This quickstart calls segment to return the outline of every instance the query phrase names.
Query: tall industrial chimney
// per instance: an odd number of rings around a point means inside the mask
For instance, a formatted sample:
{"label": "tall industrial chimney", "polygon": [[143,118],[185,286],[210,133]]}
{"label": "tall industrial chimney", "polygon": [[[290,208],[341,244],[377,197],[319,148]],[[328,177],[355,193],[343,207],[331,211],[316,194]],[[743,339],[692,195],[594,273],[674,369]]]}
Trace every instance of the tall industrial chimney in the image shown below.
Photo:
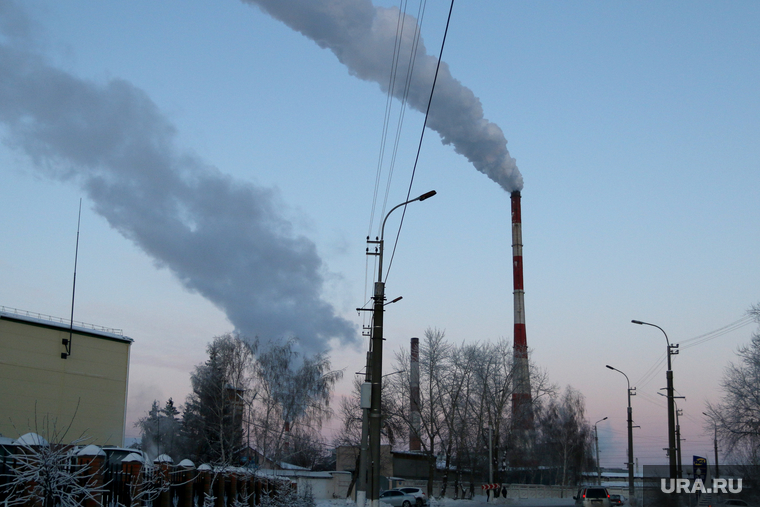
{"label": "tall industrial chimney", "polygon": [[526,430],[532,427],[533,418],[527,343],[525,321],[522,245],[521,214],[521,195],[519,191],[513,191],[511,195],[512,229],[514,305],[514,339],[513,348],[514,366],[512,402],[513,427],[518,430]]}
{"label": "tall industrial chimney", "polygon": [[420,381],[419,358],[419,338],[411,338],[410,383],[410,408],[411,422],[409,447],[410,451],[417,451],[421,450],[420,430],[421,421],[420,408]]}

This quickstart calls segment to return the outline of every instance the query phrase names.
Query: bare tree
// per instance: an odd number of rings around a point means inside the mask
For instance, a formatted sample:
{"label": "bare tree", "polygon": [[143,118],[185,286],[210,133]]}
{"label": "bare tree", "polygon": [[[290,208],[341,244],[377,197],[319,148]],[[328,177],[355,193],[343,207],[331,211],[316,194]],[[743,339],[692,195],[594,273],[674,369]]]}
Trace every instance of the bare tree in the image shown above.
{"label": "bare tree", "polygon": [[583,395],[568,385],[561,396],[551,396],[538,412],[537,423],[537,447],[545,465],[556,466],[562,470],[561,478],[558,478],[561,485],[574,484],[581,480],[583,472],[592,467],[593,463],[592,450],[592,432],[591,427],[585,416],[585,403]]}
{"label": "bare tree", "polygon": [[[707,412],[710,417],[709,429],[713,431],[713,424],[717,427],[718,434],[727,451],[735,457],[737,461],[753,465],[760,465],[760,331],[754,331],[749,344],[739,347],[736,353],[739,359],[738,363],[729,363],[725,371],[721,384],[723,395],[720,403],[707,403]],[[752,306],[748,313],[760,325],[760,304]]]}

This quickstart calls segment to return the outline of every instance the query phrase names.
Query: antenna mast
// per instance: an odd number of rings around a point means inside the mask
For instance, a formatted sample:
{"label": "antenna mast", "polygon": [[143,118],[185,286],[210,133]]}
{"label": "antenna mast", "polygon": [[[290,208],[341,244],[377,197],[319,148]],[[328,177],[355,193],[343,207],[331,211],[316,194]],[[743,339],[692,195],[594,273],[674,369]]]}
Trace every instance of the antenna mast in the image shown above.
{"label": "antenna mast", "polygon": [[73,321],[74,307],[76,283],[76,275],[78,255],[78,248],[80,229],[82,200],[80,197],[77,231],[77,235],[75,253],[74,273],[73,278],[72,297],[70,321],[70,329],[69,338],[62,339],[62,344],[66,347],[66,352],[61,352],[61,358],[66,359],[71,355],[71,351],[73,332]]}

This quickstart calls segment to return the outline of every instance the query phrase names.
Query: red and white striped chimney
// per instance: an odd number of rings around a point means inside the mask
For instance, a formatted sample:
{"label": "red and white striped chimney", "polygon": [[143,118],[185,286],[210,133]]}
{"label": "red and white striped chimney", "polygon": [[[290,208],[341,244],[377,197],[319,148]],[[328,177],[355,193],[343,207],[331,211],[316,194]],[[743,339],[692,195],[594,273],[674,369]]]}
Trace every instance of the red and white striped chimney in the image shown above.
{"label": "red and white striped chimney", "polygon": [[513,191],[511,195],[513,267],[514,305],[514,340],[513,347],[514,367],[512,402],[513,424],[516,429],[529,429],[532,425],[533,417],[530,384],[530,377],[525,320],[522,243],[521,214],[521,195],[519,191]]}
{"label": "red and white striped chimney", "polygon": [[420,381],[419,358],[419,338],[411,338],[410,381],[410,409],[411,423],[409,447],[410,451],[417,451],[421,450],[420,430],[421,423],[420,406]]}

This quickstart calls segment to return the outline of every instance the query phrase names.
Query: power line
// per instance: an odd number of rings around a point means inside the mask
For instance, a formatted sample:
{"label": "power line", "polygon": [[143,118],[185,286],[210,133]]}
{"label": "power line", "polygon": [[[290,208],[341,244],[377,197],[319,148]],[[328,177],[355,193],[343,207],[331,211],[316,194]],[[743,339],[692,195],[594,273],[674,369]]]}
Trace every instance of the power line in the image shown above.
{"label": "power line", "polygon": [[[419,160],[426,127],[437,80],[442,60],[442,56],[447,36],[453,10],[454,0],[451,0],[450,7],[440,49],[439,56],[426,110],[424,123],[423,124],[419,142],[408,189],[406,200],[408,201],[410,196],[417,167]],[[405,215],[406,205],[405,205],[402,212],[402,216],[398,228],[390,261],[386,273],[386,280],[387,280],[393,261]]]}

